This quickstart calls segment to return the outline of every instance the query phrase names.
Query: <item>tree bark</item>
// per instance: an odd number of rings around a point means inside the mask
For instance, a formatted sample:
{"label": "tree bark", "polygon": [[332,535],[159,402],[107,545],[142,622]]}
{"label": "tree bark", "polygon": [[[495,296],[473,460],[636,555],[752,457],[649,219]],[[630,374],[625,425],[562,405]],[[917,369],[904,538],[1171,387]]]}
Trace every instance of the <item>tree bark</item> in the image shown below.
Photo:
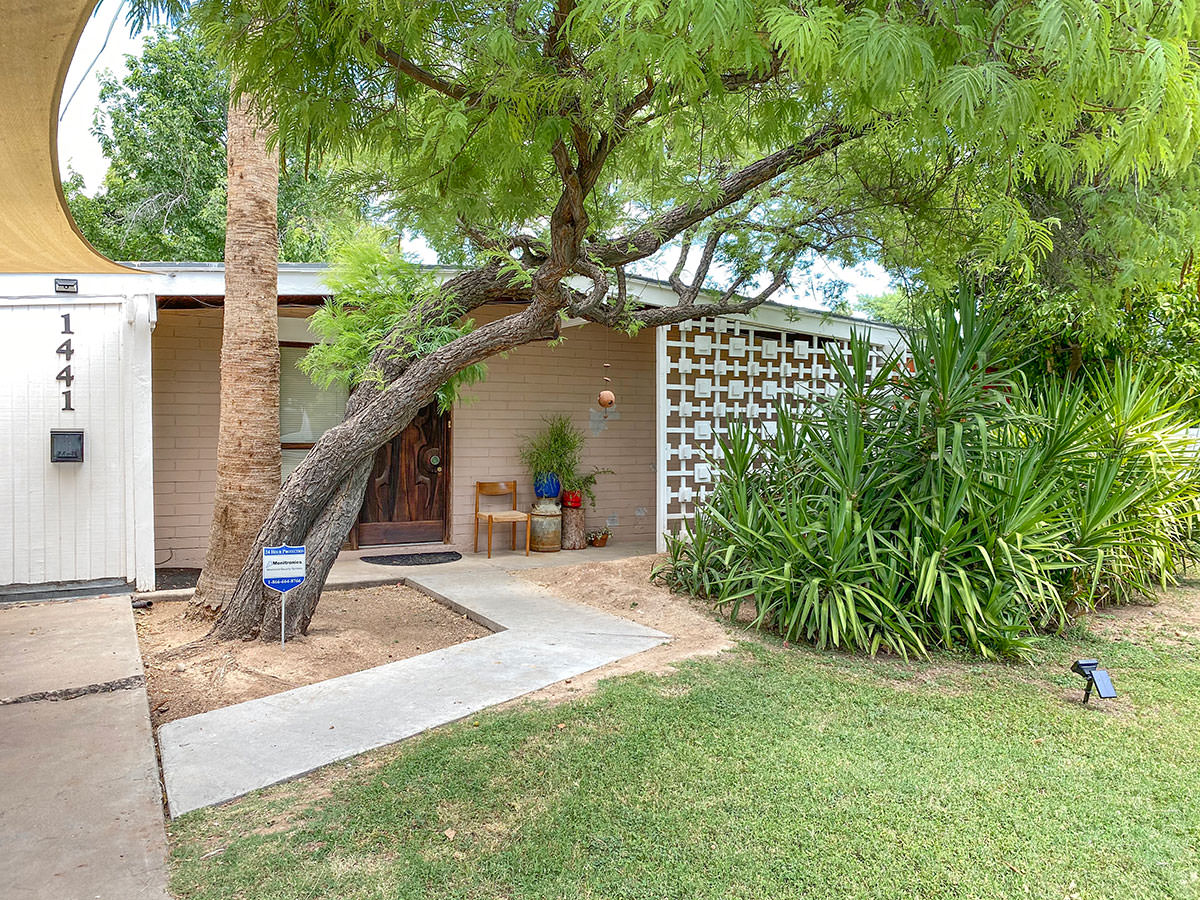
{"label": "tree bark", "polygon": [[[356,467],[335,493],[333,498],[310,528],[305,538],[306,554],[306,582],[289,592],[283,620],[286,635],[307,634],[326,580],[339,552],[360,512],[373,461],[373,453]],[[281,620],[279,608],[281,594],[264,587],[263,608],[260,636],[263,640],[279,641]]]}
{"label": "tree bark", "polygon": [[277,236],[278,158],[269,150],[250,96],[229,103],[227,146],[228,172],[225,260],[225,294],[221,358],[220,419],[217,452],[216,487],[208,551],[192,604],[192,609],[210,614],[223,608],[231,597],[252,544],[279,491],[281,458],[279,435],[279,358],[277,312],[278,240]]}
{"label": "tree bark", "polygon": [[586,517],[585,510],[580,508],[563,507],[561,547],[565,550],[581,550],[586,548]]}
{"label": "tree bark", "polygon": [[1077,341],[1071,341],[1068,345],[1070,356],[1067,374],[1068,378],[1072,379],[1076,376],[1083,365],[1082,349],[1081,344]]}

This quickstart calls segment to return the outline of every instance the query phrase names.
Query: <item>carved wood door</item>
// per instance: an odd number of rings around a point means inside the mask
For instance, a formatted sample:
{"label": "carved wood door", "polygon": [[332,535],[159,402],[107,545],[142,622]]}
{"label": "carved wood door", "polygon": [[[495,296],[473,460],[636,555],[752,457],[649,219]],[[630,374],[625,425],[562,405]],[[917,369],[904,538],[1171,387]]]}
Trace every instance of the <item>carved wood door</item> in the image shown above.
{"label": "carved wood door", "polygon": [[357,541],[360,546],[396,543],[411,543],[444,540],[447,532],[449,493],[449,416],[439,413],[435,402],[421,410],[403,432],[377,452],[357,527]]}

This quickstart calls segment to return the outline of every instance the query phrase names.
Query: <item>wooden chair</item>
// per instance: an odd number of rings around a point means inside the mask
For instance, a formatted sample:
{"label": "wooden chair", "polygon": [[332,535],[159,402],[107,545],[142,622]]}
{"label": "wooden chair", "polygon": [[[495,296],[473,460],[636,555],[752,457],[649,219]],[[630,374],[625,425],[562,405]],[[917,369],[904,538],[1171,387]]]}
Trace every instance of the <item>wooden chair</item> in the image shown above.
{"label": "wooden chair", "polygon": [[[474,550],[477,554],[479,547],[479,526],[481,521],[487,521],[487,549],[488,559],[492,556],[493,523],[511,523],[512,537],[512,549],[517,549],[517,525],[522,522],[526,524],[525,547],[526,556],[530,556],[531,520],[531,513],[517,511],[517,484],[514,480],[502,482],[476,482],[475,509],[475,535]],[[480,512],[480,496],[502,496],[512,494],[512,508]]]}

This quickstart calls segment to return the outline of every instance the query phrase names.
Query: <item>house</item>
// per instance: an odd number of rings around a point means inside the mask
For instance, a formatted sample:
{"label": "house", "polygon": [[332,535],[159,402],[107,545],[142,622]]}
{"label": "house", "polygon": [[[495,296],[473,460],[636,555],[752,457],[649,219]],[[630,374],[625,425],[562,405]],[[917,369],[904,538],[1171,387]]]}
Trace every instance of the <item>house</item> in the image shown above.
{"label": "house", "polygon": [[[60,592],[153,587],[156,565],[199,566],[204,559],[213,499],[219,401],[219,357],[224,279],[221,265],[120,265],[101,256],[84,240],[65,208],[57,165],[57,116],[64,77],[94,0],[21,5],[0,40],[0,82],[10,87],[0,111],[0,601]],[[488,362],[488,379],[445,416],[430,407],[380,453],[352,540],[360,547],[420,541],[471,550],[475,481],[518,479],[521,506],[532,502],[530,479],[519,463],[518,446],[547,413],[566,413],[589,434],[584,463],[615,470],[600,480],[588,525],[609,525],[617,541],[650,546],[692,513],[714,476],[706,459],[729,420],[772,421],[773,403],[788,392],[822,390],[833,376],[825,352],[864,322],[769,304],[746,316],[699,321],[628,336],[581,322],[565,323],[562,342],[529,344]],[[279,277],[279,329],[282,364],[280,440],[286,474],[325,430],[341,418],[346,394],[319,390],[295,367],[313,338],[305,320],[326,296],[319,266],[282,265]],[[630,293],[645,305],[673,304],[674,293],[655,281],[630,279]],[[901,335],[887,326],[871,325],[872,341],[895,346]],[[499,302],[473,314],[482,323],[512,307]],[[606,412],[596,402],[601,389],[614,390],[617,404]]]}
{"label": "house", "polygon": [[[200,566],[207,546],[215,478],[224,277],[221,264],[146,264],[98,273],[0,274],[0,382],[7,395],[0,422],[10,466],[0,497],[0,593],[11,598],[52,589],[151,588],[155,566]],[[565,322],[561,341],[533,343],[488,361],[488,378],[445,415],[430,406],[378,456],[359,521],[350,537],[356,547],[436,543],[471,553],[475,481],[518,479],[522,507],[532,503],[531,479],[519,462],[518,447],[548,413],[566,413],[588,434],[584,464],[615,470],[598,481],[596,507],[587,511],[589,527],[609,526],[617,542],[653,545],[692,513],[714,477],[708,459],[727,423],[738,418],[772,426],[774,403],[791,393],[824,390],[834,377],[825,352],[865,327],[881,347],[897,346],[901,336],[890,327],[779,305],[766,305],[745,316],[700,320],[630,336],[581,321]],[[320,265],[282,264],[279,279],[281,445],[285,477],[324,431],[343,417],[345,391],[317,389],[296,365],[314,339],[305,320],[327,296]],[[630,295],[648,306],[674,303],[674,293],[657,281],[630,278]],[[495,303],[474,313],[477,323],[504,315],[512,307]],[[596,397],[605,388],[616,393],[616,406],[601,410]]]}

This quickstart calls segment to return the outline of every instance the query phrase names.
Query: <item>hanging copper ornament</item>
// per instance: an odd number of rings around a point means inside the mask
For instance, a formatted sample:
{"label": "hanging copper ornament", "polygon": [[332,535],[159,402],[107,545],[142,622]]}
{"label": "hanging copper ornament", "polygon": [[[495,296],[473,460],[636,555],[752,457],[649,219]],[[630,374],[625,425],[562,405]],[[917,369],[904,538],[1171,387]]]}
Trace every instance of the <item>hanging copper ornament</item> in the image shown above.
{"label": "hanging copper ornament", "polygon": [[598,402],[601,408],[607,409],[615,405],[615,394],[610,390],[603,390],[599,393]]}

